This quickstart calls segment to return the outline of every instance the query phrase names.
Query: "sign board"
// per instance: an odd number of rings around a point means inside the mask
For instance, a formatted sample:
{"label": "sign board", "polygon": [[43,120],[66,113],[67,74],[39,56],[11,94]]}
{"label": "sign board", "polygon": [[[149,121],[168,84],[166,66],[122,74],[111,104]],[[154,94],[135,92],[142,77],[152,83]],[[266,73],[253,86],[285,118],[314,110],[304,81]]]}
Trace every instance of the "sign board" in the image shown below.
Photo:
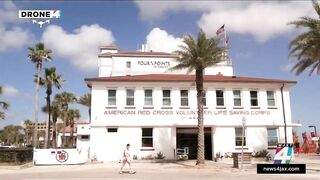
{"label": "sign board", "polygon": [[36,165],[63,165],[80,164],[84,164],[88,159],[88,149],[86,150],[81,148],[80,150],[76,149],[34,149],[34,154],[33,158],[35,166]]}

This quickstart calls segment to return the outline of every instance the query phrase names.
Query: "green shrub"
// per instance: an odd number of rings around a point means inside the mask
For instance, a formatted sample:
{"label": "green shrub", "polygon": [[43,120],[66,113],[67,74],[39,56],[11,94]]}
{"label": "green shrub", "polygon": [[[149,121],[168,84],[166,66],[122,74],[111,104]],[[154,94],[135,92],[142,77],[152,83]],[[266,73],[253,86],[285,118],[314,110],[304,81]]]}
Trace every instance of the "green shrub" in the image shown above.
{"label": "green shrub", "polygon": [[33,160],[33,149],[0,149],[0,162],[13,163],[19,163],[31,161]]}
{"label": "green shrub", "polygon": [[164,159],[165,157],[163,153],[161,152],[157,153],[157,155],[155,157],[155,159]]}
{"label": "green shrub", "polygon": [[269,150],[263,149],[265,150],[261,150],[253,153],[252,156],[253,157],[263,157],[267,158],[271,156],[270,155],[268,151]]}
{"label": "green shrub", "polygon": [[133,155],[133,160],[137,160],[138,159],[137,155]]}

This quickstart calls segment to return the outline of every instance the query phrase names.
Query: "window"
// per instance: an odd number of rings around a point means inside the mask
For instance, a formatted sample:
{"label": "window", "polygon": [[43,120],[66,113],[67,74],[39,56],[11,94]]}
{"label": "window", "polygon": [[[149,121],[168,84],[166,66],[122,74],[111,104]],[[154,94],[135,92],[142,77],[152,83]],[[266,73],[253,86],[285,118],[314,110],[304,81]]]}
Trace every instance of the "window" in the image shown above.
{"label": "window", "polygon": [[203,91],[204,95],[203,96],[203,106],[206,106],[206,91]]}
{"label": "window", "polygon": [[267,91],[267,100],[268,106],[275,106],[275,98],[274,91]]}
{"label": "window", "polygon": [[81,135],[81,140],[89,140],[89,135]]}
{"label": "window", "polygon": [[268,140],[268,146],[277,146],[278,142],[277,129],[278,128],[267,128],[267,134],[268,138],[267,136]]}
{"label": "window", "polygon": [[126,92],[126,105],[131,106],[135,105],[134,104],[134,89],[127,89]]}
{"label": "window", "polygon": [[182,90],[180,91],[181,101],[181,106],[188,106],[188,90]]}
{"label": "window", "polygon": [[250,91],[250,94],[251,106],[258,106],[258,92],[256,91]]}
{"label": "window", "polygon": [[131,63],[132,62],[128,61],[126,63],[126,68],[131,68]]}
{"label": "window", "polygon": [[142,147],[153,147],[153,128],[142,128]]}
{"label": "window", "polygon": [[152,89],[145,89],[144,92],[145,93],[144,104],[146,106],[152,106],[153,102],[153,97],[152,93],[153,95]]}
{"label": "window", "polygon": [[118,129],[116,128],[109,128],[107,129],[109,134],[111,132],[112,133],[117,132]]}
{"label": "window", "polygon": [[[235,142],[236,146],[242,146],[242,129],[243,131],[242,127],[238,128],[235,128]],[[246,134],[244,130],[244,136],[243,140],[244,138],[243,146],[246,146]]]}
{"label": "window", "polygon": [[241,106],[241,91],[239,90],[233,90],[234,102],[234,106]]}
{"label": "window", "polygon": [[223,90],[216,90],[216,105],[219,106],[224,106],[224,94]]}
{"label": "window", "polygon": [[116,104],[116,90],[113,89],[111,90],[112,89],[108,90],[108,105],[115,106]]}
{"label": "window", "polygon": [[171,91],[169,90],[163,90],[162,94],[163,92],[163,106],[171,106]]}

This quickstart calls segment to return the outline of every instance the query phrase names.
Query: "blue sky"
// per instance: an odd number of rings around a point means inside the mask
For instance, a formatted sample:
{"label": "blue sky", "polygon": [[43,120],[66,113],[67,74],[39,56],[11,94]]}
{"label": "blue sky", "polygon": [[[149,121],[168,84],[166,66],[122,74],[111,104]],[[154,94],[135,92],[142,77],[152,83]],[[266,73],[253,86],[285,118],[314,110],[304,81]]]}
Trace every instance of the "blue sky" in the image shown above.
{"label": "blue sky", "polygon": [[[320,127],[317,111],[320,104],[318,100],[320,96],[319,87],[319,77],[315,75],[309,76],[305,73],[297,77],[289,71],[295,61],[288,58],[288,43],[299,32],[286,23],[302,16],[316,17],[312,9],[311,2],[302,1],[282,2],[273,1],[267,2],[241,2],[236,1],[228,2],[218,1],[212,2],[178,1],[174,2],[164,1],[160,2],[136,1],[117,2],[113,1],[71,1],[46,2],[38,1],[0,1],[0,85],[5,87],[5,93],[1,98],[9,102],[11,106],[5,121],[0,121],[0,127],[10,124],[19,124],[26,119],[34,119],[34,100],[35,86],[33,82],[33,76],[36,66],[27,60],[27,47],[32,47],[36,42],[44,41],[49,48],[53,50],[53,62],[44,64],[45,67],[57,66],[57,72],[62,74],[66,82],[62,89],[54,92],[70,91],[79,96],[90,91],[84,82],[83,78],[97,76],[96,55],[99,45],[115,44],[123,51],[137,50],[137,46],[147,42],[157,50],[172,51],[181,41],[181,37],[186,34],[196,35],[200,27],[210,36],[214,36],[217,29],[224,23],[230,39],[230,53],[234,66],[234,72],[238,76],[260,77],[293,80],[299,81],[297,85],[291,88],[291,101],[293,122],[301,122],[303,126],[300,131],[310,131],[309,125],[315,125]],[[18,9],[58,9],[62,11],[61,18],[52,20],[50,25],[45,25],[41,28],[27,20],[17,19]],[[79,105],[72,106],[81,110],[82,119],[87,119],[87,109]],[[41,106],[45,106],[45,90],[41,89],[40,101]],[[40,120],[44,120],[46,115],[40,114]]]}

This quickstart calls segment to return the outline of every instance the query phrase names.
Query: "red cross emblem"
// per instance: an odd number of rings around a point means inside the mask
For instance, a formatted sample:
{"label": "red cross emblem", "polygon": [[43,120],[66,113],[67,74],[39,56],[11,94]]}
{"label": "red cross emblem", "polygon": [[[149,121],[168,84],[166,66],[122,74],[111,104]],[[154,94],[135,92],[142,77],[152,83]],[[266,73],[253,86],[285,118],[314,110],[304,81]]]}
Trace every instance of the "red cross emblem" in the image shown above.
{"label": "red cross emblem", "polygon": [[56,160],[61,163],[66,162],[68,158],[69,157],[67,152],[63,150],[59,151],[57,151],[56,156]]}

